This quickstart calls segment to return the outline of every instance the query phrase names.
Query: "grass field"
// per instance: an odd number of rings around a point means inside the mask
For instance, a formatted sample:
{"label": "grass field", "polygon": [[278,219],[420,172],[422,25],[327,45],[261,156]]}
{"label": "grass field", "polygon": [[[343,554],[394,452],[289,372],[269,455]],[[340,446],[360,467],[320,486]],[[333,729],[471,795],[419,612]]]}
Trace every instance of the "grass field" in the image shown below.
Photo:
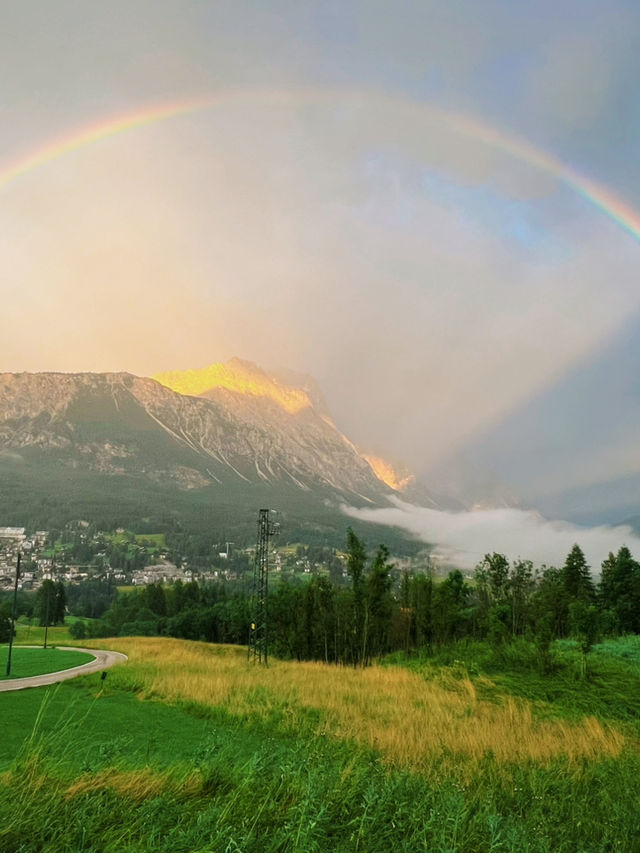
{"label": "grass field", "polygon": [[[29,648],[14,646],[12,653],[12,663],[10,679],[28,677],[52,672],[56,672],[78,666],[93,660],[92,655],[82,652],[68,651],[52,648],[43,649],[39,648]],[[7,680],[6,670],[8,655],[8,646],[0,646],[0,680]]]}
{"label": "grass field", "polygon": [[157,638],[138,638],[134,640],[111,640],[110,647],[128,654],[132,666],[115,674],[120,684],[140,690],[144,696],[220,708],[245,718],[272,719],[297,731],[308,730],[311,736],[328,736],[355,741],[361,745],[379,750],[390,765],[409,767],[428,775],[439,774],[445,762],[458,772],[462,767],[472,772],[476,763],[491,754],[497,762],[536,760],[546,762],[562,754],[572,763],[593,756],[619,756],[625,740],[619,731],[590,716],[578,721],[540,719],[531,704],[508,697],[501,701],[481,700],[472,679],[455,675],[445,680],[426,679],[402,667],[337,668],[314,662],[293,663],[274,660],[268,669],[245,666],[246,653],[243,649]]}
{"label": "grass field", "polygon": [[399,663],[428,679],[439,679],[445,673],[457,678],[471,677],[480,697],[492,700],[506,694],[528,700],[538,716],[572,719],[593,715],[602,720],[623,721],[640,721],[640,637],[625,637],[595,646],[589,662],[589,678],[586,683],[580,676],[581,664],[579,651],[574,641],[558,641],[554,648],[555,665],[549,674],[541,675],[537,669],[535,648],[522,640],[493,650],[487,643],[461,641],[436,650],[432,656],[416,656],[393,655],[386,659],[387,664]]}
{"label": "grass field", "polygon": [[149,544],[158,549],[162,549],[166,548],[166,541],[164,533],[153,533],[149,534],[135,534],[135,542],[141,544]]}
{"label": "grass field", "polygon": [[[20,645],[43,645],[45,629],[37,624],[35,619],[31,620],[25,617],[20,617],[16,623],[16,635],[13,643]],[[49,626],[47,630],[47,645],[66,645],[72,642],[72,638],[69,632],[69,628],[72,623],[77,620],[72,616],[67,616],[64,625],[58,626]]]}
{"label": "grass field", "polygon": [[423,661],[359,670],[275,661],[267,670],[247,664],[245,650],[168,639],[136,638],[100,642],[130,656],[129,664],[111,669],[104,685],[93,675],[53,688],[0,696],[4,738],[0,740],[0,849],[9,853],[40,851],[264,851],[546,851],[640,851],[640,726],[627,707],[603,700],[605,681],[613,695],[638,692],[638,676],[625,656],[599,650],[598,690],[571,677],[571,649],[561,650],[569,666],[548,680],[550,685],[583,694],[589,714],[574,711],[567,695],[559,705],[521,695],[536,688],[521,670],[489,672],[478,663],[480,649],[468,650],[469,662],[458,659],[450,665]]}

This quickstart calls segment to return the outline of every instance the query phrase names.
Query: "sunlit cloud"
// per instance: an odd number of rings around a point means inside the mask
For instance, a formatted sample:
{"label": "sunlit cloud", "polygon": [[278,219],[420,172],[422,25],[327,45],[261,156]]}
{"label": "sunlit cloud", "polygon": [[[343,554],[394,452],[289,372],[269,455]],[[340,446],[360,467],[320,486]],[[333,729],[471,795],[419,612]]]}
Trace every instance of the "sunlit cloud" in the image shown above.
{"label": "sunlit cloud", "polygon": [[[636,234],[640,187],[634,167],[637,105],[628,84],[639,72],[638,5],[620,0],[594,5],[579,18],[547,0],[535,11],[521,4],[400,0],[393,12],[384,4],[294,7],[289,4],[184,4],[177,0],[131,3],[120,0],[99,7],[62,0],[44,18],[27,4],[12,4],[1,31],[3,136],[1,156],[0,256],[2,364],[4,370],[126,370],[140,374],[206,366],[236,355],[269,367],[281,365],[312,374],[320,381],[337,424],[358,444],[423,472],[488,431],[592,354],[640,304],[637,276],[638,244],[610,218]],[[570,442],[571,424],[557,439]]]}
{"label": "sunlit cloud", "polygon": [[[201,367],[237,354],[265,365],[282,364],[315,374],[323,385],[337,421],[358,443],[423,469],[505,415],[589,353],[640,301],[628,238],[600,214],[556,188],[536,163],[518,163],[511,152],[468,135],[401,101],[363,97],[345,113],[340,99],[295,97],[289,99],[222,102],[216,108],[108,138],[29,172],[5,187],[1,225],[3,278],[30,302],[30,332],[38,341],[37,349],[13,332],[23,311],[20,299],[10,302],[0,321],[5,369],[120,370],[148,374],[167,369]],[[511,240],[515,214],[537,239]],[[509,175],[511,190],[486,189],[494,175]],[[537,184],[549,209],[547,223],[530,189]],[[440,174],[436,192],[425,180],[427,174]],[[508,207],[515,194],[519,208]]]}

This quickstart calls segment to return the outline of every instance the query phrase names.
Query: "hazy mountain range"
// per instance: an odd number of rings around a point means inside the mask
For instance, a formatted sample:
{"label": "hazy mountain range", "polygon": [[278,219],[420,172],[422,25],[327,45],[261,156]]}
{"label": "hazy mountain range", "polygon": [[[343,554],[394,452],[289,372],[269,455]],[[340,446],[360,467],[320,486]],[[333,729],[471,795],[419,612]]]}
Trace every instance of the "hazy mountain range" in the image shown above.
{"label": "hazy mountain range", "polygon": [[0,375],[0,473],[4,485],[0,506],[6,521],[26,521],[24,513],[43,524],[54,503],[73,516],[110,518],[130,511],[143,516],[164,511],[194,503],[202,513],[252,511],[262,505],[277,506],[307,519],[339,513],[340,504],[384,506],[394,492],[428,506],[454,509],[461,506],[456,500],[439,497],[385,461],[358,450],[335,425],[314,379],[283,371],[269,373],[248,362],[234,359],[201,370],[175,371],[144,379],[127,373],[8,373]]}

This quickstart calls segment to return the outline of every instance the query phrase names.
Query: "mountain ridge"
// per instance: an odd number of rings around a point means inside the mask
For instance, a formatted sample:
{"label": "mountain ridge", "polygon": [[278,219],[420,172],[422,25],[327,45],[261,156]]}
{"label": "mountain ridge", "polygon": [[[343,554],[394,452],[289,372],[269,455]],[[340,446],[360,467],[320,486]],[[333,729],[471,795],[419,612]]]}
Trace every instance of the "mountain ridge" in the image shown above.
{"label": "mountain ridge", "polygon": [[[161,429],[179,449],[179,457],[188,456],[195,470],[212,482],[220,481],[220,470],[227,469],[244,481],[288,478],[299,489],[309,489],[316,479],[343,492],[379,492],[379,485],[368,464],[359,458],[346,438],[323,420],[306,411],[302,417],[282,417],[270,400],[258,403],[249,395],[248,401],[223,387],[205,397],[180,394],[151,379],[127,373],[37,374],[0,374],[0,447],[4,450],[75,450],[89,467],[98,459],[103,472],[121,473],[136,466],[123,464],[125,459],[145,458],[144,435]],[[128,423],[128,443],[113,439],[122,434],[123,424]],[[111,469],[103,461],[110,456],[113,461]]]}
{"label": "mountain ridge", "polygon": [[[173,514],[202,518],[223,514],[230,526],[252,506],[277,506],[315,536],[323,525],[344,530],[345,519],[340,506],[389,506],[389,495],[397,494],[435,508],[458,508],[413,482],[401,494],[378,477],[370,460],[335,426],[317,385],[310,376],[303,379],[308,390],[292,385],[293,371],[285,378],[238,359],[208,373],[216,382],[200,382],[199,394],[182,394],[151,378],[127,373],[0,373],[0,516],[23,523],[26,512],[34,521],[55,511],[56,517],[127,519],[128,515]],[[232,380],[234,372],[241,374],[240,391]]]}

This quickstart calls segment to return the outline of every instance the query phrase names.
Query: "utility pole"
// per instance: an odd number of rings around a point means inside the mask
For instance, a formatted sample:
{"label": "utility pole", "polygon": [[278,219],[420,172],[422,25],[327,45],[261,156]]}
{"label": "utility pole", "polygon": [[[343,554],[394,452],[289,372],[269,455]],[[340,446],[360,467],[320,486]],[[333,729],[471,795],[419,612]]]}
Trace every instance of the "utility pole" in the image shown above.
{"label": "utility pole", "polygon": [[[50,597],[51,587],[46,587],[45,614],[45,619],[44,644],[43,648],[47,649],[48,626],[49,620],[49,615]],[[53,585],[53,581],[55,558],[55,551],[52,558],[51,571],[51,582]]]}
{"label": "utility pole", "polygon": [[9,644],[6,674],[9,678],[11,674],[12,655],[13,641],[17,611],[17,599],[18,583],[20,576],[20,571],[21,553],[18,551],[17,559],[15,579],[13,603]]}
{"label": "utility pole", "polygon": [[252,619],[250,630],[248,653],[248,659],[254,662],[268,664],[268,573],[269,543],[271,537],[278,532],[279,526],[271,521],[269,515],[270,509],[260,509],[258,521],[258,538],[255,555],[252,604]]}

